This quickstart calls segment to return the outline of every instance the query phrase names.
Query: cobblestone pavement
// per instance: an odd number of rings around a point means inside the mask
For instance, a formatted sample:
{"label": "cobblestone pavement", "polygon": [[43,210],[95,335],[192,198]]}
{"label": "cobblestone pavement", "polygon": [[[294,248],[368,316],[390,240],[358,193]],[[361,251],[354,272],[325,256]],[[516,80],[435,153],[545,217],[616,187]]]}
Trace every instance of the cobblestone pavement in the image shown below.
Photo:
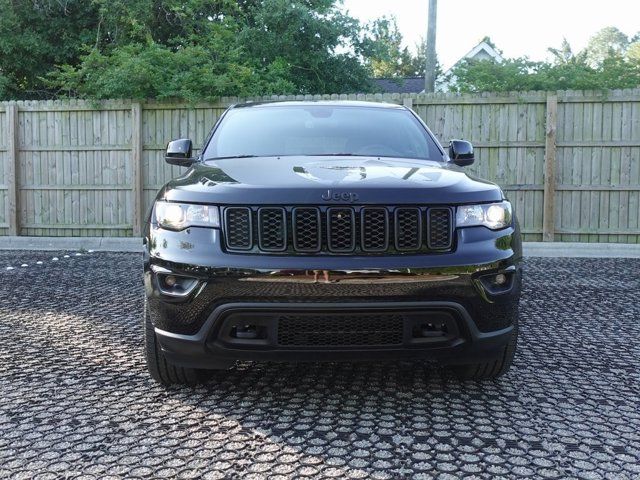
{"label": "cobblestone pavement", "polygon": [[305,365],[241,364],[203,387],[165,390],[152,382],[146,373],[142,355],[142,315],[141,256],[136,254],[75,253],[25,252],[0,252],[0,478],[29,478],[279,478],[321,477],[330,478],[457,478],[528,477],[541,478],[640,478],[640,260],[529,259],[526,264],[526,285],[522,303],[521,341],[513,370],[499,381],[480,383],[455,381],[439,370],[418,363]]}

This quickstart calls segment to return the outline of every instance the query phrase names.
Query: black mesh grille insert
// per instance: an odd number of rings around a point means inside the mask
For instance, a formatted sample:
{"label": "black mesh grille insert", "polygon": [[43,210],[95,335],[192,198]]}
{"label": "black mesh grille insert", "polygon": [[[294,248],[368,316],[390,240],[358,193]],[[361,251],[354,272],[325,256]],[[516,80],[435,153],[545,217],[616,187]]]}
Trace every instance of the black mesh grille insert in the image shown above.
{"label": "black mesh grille insert", "polygon": [[284,315],[278,318],[278,344],[284,346],[328,347],[335,346],[366,346],[399,345],[403,342],[403,319],[402,315],[385,314],[313,315]]}
{"label": "black mesh grille insert", "polygon": [[395,211],[396,243],[396,248],[403,251],[410,250],[415,250],[419,249],[422,243],[422,236],[421,213],[419,208],[400,208]]}
{"label": "black mesh grille insert", "polygon": [[452,239],[452,214],[450,209],[446,208],[432,208],[428,210],[428,247],[431,249],[448,249],[451,247]]}
{"label": "black mesh grille insert", "polygon": [[253,244],[252,220],[251,209],[244,207],[230,207],[225,210],[225,229],[227,246],[232,249],[243,250],[251,249]]}
{"label": "black mesh grille insert", "polygon": [[384,251],[388,249],[389,228],[388,227],[388,214],[386,208],[364,208],[361,213],[361,246],[363,250],[371,252],[380,251]]}
{"label": "black mesh grille insert", "polygon": [[321,239],[320,235],[321,229],[320,214],[319,209],[310,207],[294,208],[292,216],[294,250],[302,252],[315,252],[320,250],[321,244]]}
{"label": "black mesh grille insert", "polygon": [[335,252],[348,252],[354,250],[355,246],[355,217],[353,209],[347,208],[329,208],[327,212],[327,220],[328,242],[329,250]]}
{"label": "black mesh grille insert", "polygon": [[259,245],[261,250],[270,251],[282,251],[286,249],[286,214],[284,208],[261,208],[258,212],[258,227]]}
{"label": "black mesh grille insert", "polygon": [[453,209],[449,207],[405,206],[303,206],[227,207],[223,209],[223,224],[226,247],[229,251],[256,254],[261,252],[287,255],[319,253],[323,254],[392,255],[441,252],[453,249],[454,232]]}

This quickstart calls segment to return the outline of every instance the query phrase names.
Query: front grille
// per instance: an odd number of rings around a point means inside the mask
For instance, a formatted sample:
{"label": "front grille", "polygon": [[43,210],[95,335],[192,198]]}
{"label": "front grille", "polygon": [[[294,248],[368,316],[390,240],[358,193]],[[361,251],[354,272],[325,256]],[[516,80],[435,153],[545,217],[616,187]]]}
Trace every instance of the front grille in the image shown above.
{"label": "front grille", "polygon": [[227,246],[231,249],[244,250],[248,250],[252,248],[253,244],[252,213],[251,209],[244,207],[232,207],[225,209],[225,230]]}
{"label": "front grille", "polygon": [[354,209],[349,208],[329,208],[327,212],[327,231],[328,249],[333,252],[352,252],[355,248],[355,243],[356,239],[355,232],[356,230]]}
{"label": "front grille", "polygon": [[284,210],[280,208],[261,208],[258,212],[258,226],[259,246],[261,250],[268,251],[283,251],[286,247],[286,214]]}
{"label": "front grille", "polygon": [[383,252],[387,250],[389,245],[389,224],[387,210],[383,208],[363,208],[361,212],[361,246],[364,251],[369,252]]}
{"label": "front grille", "polygon": [[227,207],[223,209],[225,246],[229,252],[305,254],[317,253],[338,255],[343,254],[356,254],[361,255],[423,253],[450,251],[453,247],[453,209],[449,207],[371,207],[367,206],[343,207],[315,207],[311,206],[289,207]]}
{"label": "front grille", "polygon": [[313,208],[300,207],[302,208],[294,208],[292,212],[293,236],[293,246],[296,251],[303,252],[316,252],[320,250],[321,246],[321,218],[319,209]]}
{"label": "front grille", "polygon": [[317,347],[348,346],[384,346],[401,345],[403,341],[403,316],[395,314],[350,314],[346,315],[282,315],[278,321],[278,344],[282,346]]}
{"label": "front grille", "polygon": [[396,236],[395,234],[396,248],[400,251],[405,251],[418,250],[422,243],[422,228],[421,211],[417,208],[400,208],[395,211],[395,218]]}
{"label": "front grille", "polygon": [[441,249],[445,250],[451,248],[452,236],[452,213],[450,209],[446,208],[432,208],[428,210],[428,231],[427,236],[428,248],[436,250]]}

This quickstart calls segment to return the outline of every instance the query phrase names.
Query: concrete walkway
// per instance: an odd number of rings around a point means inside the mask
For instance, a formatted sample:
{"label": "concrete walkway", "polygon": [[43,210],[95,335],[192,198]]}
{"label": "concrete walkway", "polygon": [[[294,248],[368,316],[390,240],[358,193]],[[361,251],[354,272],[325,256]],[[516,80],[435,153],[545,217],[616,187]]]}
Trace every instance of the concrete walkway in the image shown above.
{"label": "concrete walkway", "polygon": [[142,238],[97,237],[17,237],[7,236],[5,237],[0,237],[0,250],[35,250],[54,251],[71,250],[75,251],[80,250],[84,250],[122,252],[142,252]]}
{"label": "concrete walkway", "polygon": [[[142,252],[142,240],[138,238],[94,237],[0,237],[0,250],[48,250],[52,251],[71,250],[83,250],[123,252]],[[640,258],[640,244],[586,243],[526,242],[524,246],[524,255],[530,257],[567,257],[600,258]]]}
{"label": "concrete walkway", "polygon": [[555,242],[526,242],[523,247],[525,256],[532,257],[572,257],[576,258],[580,257],[585,258],[640,258],[640,244],[591,243]]}

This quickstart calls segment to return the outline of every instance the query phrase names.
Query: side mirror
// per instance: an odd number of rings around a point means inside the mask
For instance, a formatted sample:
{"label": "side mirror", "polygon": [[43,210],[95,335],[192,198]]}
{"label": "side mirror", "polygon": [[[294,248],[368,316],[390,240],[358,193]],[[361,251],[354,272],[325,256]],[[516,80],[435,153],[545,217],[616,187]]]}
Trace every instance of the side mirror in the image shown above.
{"label": "side mirror", "polygon": [[473,164],[475,159],[473,149],[472,143],[462,140],[451,140],[449,147],[449,156],[451,160],[457,165],[462,167],[467,166]]}
{"label": "side mirror", "polygon": [[192,141],[189,139],[178,139],[168,143],[166,151],[165,160],[169,164],[187,167],[190,167],[198,160],[192,157]]}

